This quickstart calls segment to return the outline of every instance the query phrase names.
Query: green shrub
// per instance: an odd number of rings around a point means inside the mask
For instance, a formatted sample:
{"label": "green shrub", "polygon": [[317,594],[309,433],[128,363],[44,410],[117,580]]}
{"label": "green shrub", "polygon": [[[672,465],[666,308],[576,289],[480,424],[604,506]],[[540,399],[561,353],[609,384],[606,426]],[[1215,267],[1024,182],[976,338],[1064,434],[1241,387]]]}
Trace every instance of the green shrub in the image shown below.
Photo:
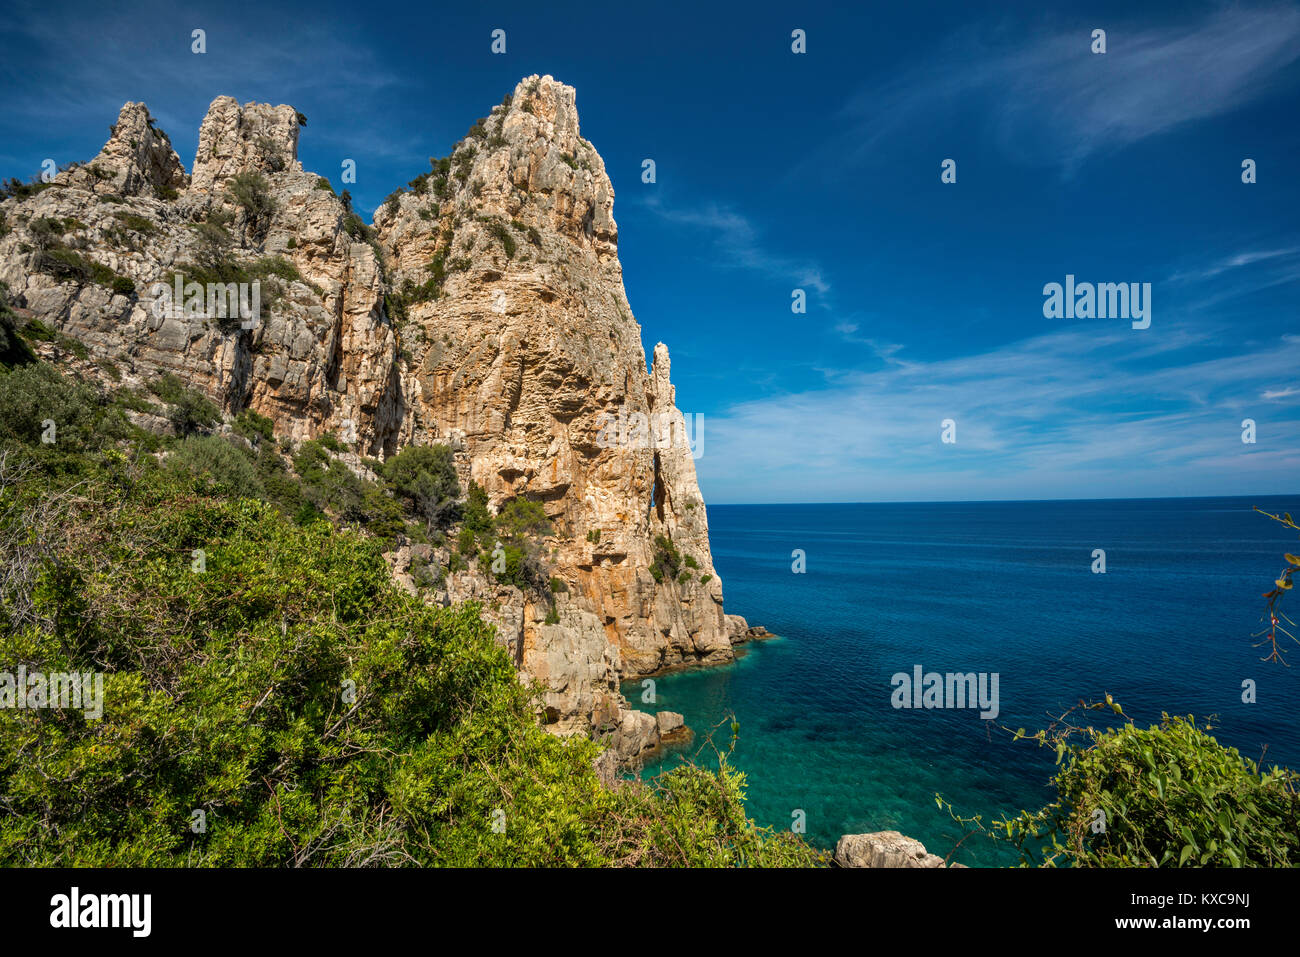
{"label": "green shrub", "polygon": [[7,285],[0,280],[0,369],[27,364],[36,361],[36,357],[19,332],[18,317],[10,308]]}
{"label": "green shrub", "polygon": [[269,441],[273,438],[274,422],[269,418],[247,408],[239,413],[231,425],[235,433],[255,443],[262,441]]}
{"label": "green shrub", "polygon": [[[605,789],[591,767],[601,745],[581,737],[563,739],[545,732],[533,718],[535,703],[474,605],[431,608],[394,585],[373,539],[316,520],[298,527],[262,503],[178,494],[165,477],[97,491],[61,521],[79,534],[45,535],[59,544],[58,568],[38,594],[39,625],[0,634],[0,657],[45,662],[50,669],[105,673],[103,717],[90,721],[77,712],[0,709],[0,788],[7,810],[0,818],[0,866],[414,866],[807,865],[820,858],[796,838],[756,828],[743,812],[744,778],[721,758],[716,772],[685,766],[648,783]],[[207,827],[198,835],[190,828],[192,809],[204,809]],[[202,549],[205,569],[196,574],[191,556]]]}
{"label": "green shrub", "polygon": [[[352,208],[352,198],[350,192],[345,189],[339,197],[344,207],[344,212],[342,225],[344,230],[351,238],[366,242],[373,242],[374,238],[373,231]],[[382,263],[382,257],[376,245],[376,256]]]}
{"label": "green shrub", "polygon": [[498,533],[508,539],[515,540],[552,534],[552,528],[543,506],[540,502],[519,497],[510,500],[503,505],[495,521],[495,527]]}
{"label": "green shrub", "polygon": [[490,549],[486,549],[479,555],[479,563],[484,572],[493,576],[498,583],[516,586],[524,591],[540,591],[539,582],[544,587],[546,578],[540,575],[541,569],[532,561],[521,544],[495,542]]}
{"label": "green shrub", "polygon": [[387,196],[381,205],[388,210],[390,214],[396,211],[400,204],[400,198],[408,191],[399,187]]}
{"label": "green shrub", "polygon": [[487,231],[501,243],[507,260],[512,259],[517,249],[517,244],[509,229],[504,224],[497,222],[487,224]]}
{"label": "green shrub", "polygon": [[[1165,715],[1160,725],[1143,729],[1130,722],[1108,730],[1082,729],[1084,745],[1040,734],[1040,744],[1057,743],[1059,768],[1054,780],[1058,798],[1043,809],[994,822],[993,832],[1015,842],[1027,863],[1097,867],[1246,866],[1282,867],[1300,865],[1300,774],[1276,767],[1266,772],[1233,749],[1226,749],[1188,718]],[[1100,811],[1105,829],[1094,828]]]}
{"label": "green shrub", "polygon": [[42,182],[34,176],[29,182],[24,183],[17,179],[11,177],[0,186],[0,202],[13,197],[23,201],[55,184]]}
{"label": "green shrub", "polygon": [[180,442],[167,458],[167,467],[177,474],[187,477],[201,492],[227,495],[231,497],[260,499],[265,496],[265,491],[251,456],[220,436],[191,436]]}
{"label": "green shrub", "polygon": [[115,212],[113,217],[122,222],[125,227],[135,232],[145,235],[153,234],[158,231],[156,225],[148,218],[135,214],[123,211]]}
{"label": "green shrub", "polygon": [[187,389],[183,380],[171,373],[165,373],[156,377],[147,383],[148,389],[162,401],[170,403],[178,401]]}
{"label": "green shrub", "polygon": [[246,234],[256,237],[264,236],[269,227],[276,208],[276,203],[271,194],[269,181],[260,173],[246,170],[237,174],[229,180],[227,198],[241,208],[244,213],[244,229]]}
{"label": "green shrub", "polygon": [[[72,457],[105,449],[131,432],[119,409],[110,404],[107,397],[90,384],[76,382],[60,374],[56,368],[44,362],[29,362],[5,371],[0,368],[0,449],[24,445],[31,453],[56,471],[69,465]],[[41,441],[47,435],[53,442]]]}
{"label": "green shrub", "polygon": [[663,535],[657,535],[655,539],[655,546],[653,559],[649,569],[656,582],[670,581],[678,576],[682,560],[680,553],[672,541]]}
{"label": "green shrub", "polygon": [[470,480],[466,503],[463,512],[463,520],[464,528],[471,530],[477,535],[490,535],[494,528],[494,518],[488,506],[488,496],[485,490],[475,482]]}
{"label": "green shrub", "polygon": [[18,332],[29,341],[47,342],[56,344],[60,349],[71,354],[80,359],[84,360],[89,358],[89,352],[83,343],[48,326],[40,320],[32,318]]}
{"label": "green shrub", "polygon": [[221,420],[221,412],[217,405],[200,393],[189,389],[183,381],[173,374],[167,373],[148,382],[149,389],[169,406],[167,413],[168,420],[180,436],[187,436],[198,430],[211,428]]}
{"label": "green shrub", "polygon": [[397,494],[409,502],[413,511],[423,518],[429,530],[449,525],[456,517],[460,492],[452,451],[447,445],[420,446],[408,445],[383,465],[383,474]]}
{"label": "green shrub", "polygon": [[253,262],[248,268],[249,274],[258,279],[262,279],[273,276],[289,281],[301,281],[300,272],[294,264],[285,258],[277,256],[267,256]]}

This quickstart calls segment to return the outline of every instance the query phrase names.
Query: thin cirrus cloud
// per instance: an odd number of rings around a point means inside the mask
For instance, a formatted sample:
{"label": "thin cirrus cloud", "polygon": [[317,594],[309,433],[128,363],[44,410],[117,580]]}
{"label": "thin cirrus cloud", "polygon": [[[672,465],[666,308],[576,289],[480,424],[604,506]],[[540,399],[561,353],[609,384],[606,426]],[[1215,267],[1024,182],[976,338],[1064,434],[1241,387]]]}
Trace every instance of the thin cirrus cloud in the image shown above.
{"label": "thin cirrus cloud", "polygon": [[1300,246],[1260,249],[1235,254],[1218,260],[1205,266],[1173,273],[1168,281],[1176,287],[1190,287],[1213,280],[1215,286],[1201,290],[1188,306],[1194,311],[1207,311],[1223,303],[1279,286],[1300,282]]}
{"label": "thin cirrus cloud", "polygon": [[[832,501],[1021,498],[1029,487],[1037,498],[1260,493],[1292,489],[1300,458],[1300,390],[1288,386],[1300,364],[1300,338],[1283,335],[1236,355],[1196,358],[1204,341],[1191,333],[1161,336],[1084,326],[1036,337],[973,356],[888,366],[871,373],[845,374],[832,389],[741,402],[706,421],[704,453],[697,465],[706,496],[717,502]],[[1258,443],[1242,444],[1240,424],[1245,416],[1258,419]],[[940,442],[942,420],[956,421],[957,444]],[[1268,406],[1261,405],[1261,385],[1271,386]]]}
{"label": "thin cirrus cloud", "polygon": [[[150,20],[155,29],[141,33],[138,20],[125,21],[113,7],[86,8],[72,23],[31,4],[19,5],[4,32],[14,48],[30,50],[33,57],[59,63],[59,70],[43,72],[40,84],[9,96],[9,111],[48,119],[52,111],[99,120],[101,110],[94,97],[116,98],[118,89],[130,90],[137,99],[148,91],[164,90],[170,98],[193,95],[208,99],[238,89],[274,89],[278,97],[306,97],[354,106],[360,114],[374,105],[370,98],[404,83],[366,46],[354,43],[322,24],[293,22],[294,42],[286,45],[276,30],[251,28],[231,21],[229,12],[219,7],[180,14],[172,5],[160,4],[140,10],[137,17]],[[192,29],[205,29],[207,53],[192,53]],[[320,76],[327,70],[348,76],[346,85],[320,83]],[[86,49],[112,54],[85,56]]]}
{"label": "thin cirrus cloud", "polygon": [[[75,16],[50,16],[47,7],[19,0],[0,29],[6,48],[17,52],[0,69],[7,85],[5,126],[17,132],[51,127],[84,142],[65,146],[82,151],[70,158],[90,159],[124,102],[143,100],[161,127],[168,131],[187,169],[197,147],[198,126],[209,103],[218,95],[290,104],[315,114],[302,148],[379,162],[397,159],[416,166],[428,154],[416,136],[398,136],[394,124],[382,122],[382,108],[395,92],[410,84],[372,48],[332,29],[327,23],[297,20],[288,12],[267,11],[254,22],[235,18],[221,5],[183,9],[164,3],[139,5],[130,20],[112,6],[83,5]],[[192,53],[192,30],[205,29],[207,53]],[[58,63],[58,70],[32,69],[28,64]],[[15,165],[30,165],[31,157],[17,156]],[[341,74],[347,83],[321,81]],[[282,42],[286,31],[291,31],[293,43]]]}
{"label": "thin cirrus cloud", "polygon": [[1111,152],[1190,122],[1227,113],[1297,79],[1292,65],[1300,58],[1300,9],[1293,6],[1221,9],[1194,23],[1165,25],[1128,32],[1120,24],[1110,28],[1104,61],[1090,50],[1090,30],[1060,31],[1028,44],[1003,36],[991,43],[971,31],[954,37],[930,61],[883,87],[877,83],[850,100],[840,114],[846,131],[834,139],[816,161],[858,165],[871,156],[888,155],[882,147],[908,127],[955,115],[982,117],[1008,155],[1032,164],[1058,165],[1068,177],[1091,156]]}
{"label": "thin cirrus cloud", "polygon": [[830,299],[831,287],[820,266],[813,262],[773,251],[761,241],[759,231],[749,218],[728,207],[713,203],[690,208],[669,206],[656,197],[640,203],[643,207],[666,222],[699,230],[709,237],[718,254],[717,264],[726,268],[736,268],[772,276],[788,276],[795,285],[812,289],[818,293],[817,302],[824,309],[834,308]]}

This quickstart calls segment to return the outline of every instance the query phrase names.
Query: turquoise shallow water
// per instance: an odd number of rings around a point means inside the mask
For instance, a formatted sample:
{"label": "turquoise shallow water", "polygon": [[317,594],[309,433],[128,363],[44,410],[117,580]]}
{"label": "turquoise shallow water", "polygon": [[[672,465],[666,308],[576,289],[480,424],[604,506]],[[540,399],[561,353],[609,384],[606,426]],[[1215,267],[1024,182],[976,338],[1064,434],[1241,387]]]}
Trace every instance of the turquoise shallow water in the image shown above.
{"label": "turquoise shallow water", "polygon": [[[709,509],[714,560],[724,584],[727,609],[782,636],[775,641],[750,644],[736,664],[657,677],[655,705],[642,704],[640,683],[628,682],[623,691],[635,708],[680,711],[699,738],[733,712],[742,727],[733,761],[749,776],[749,811],[762,824],[789,828],[795,811],[804,811],[808,839],[829,848],[841,834],[893,828],[919,838],[933,852],[946,856],[964,833],[934,802],[938,791],[965,814],[991,815],[1047,803],[1053,756],[989,728],[972,709],[901,710],[891,706],[891,675],[921,665],[926,671],[999,673],[1000,725],[1037,727],[1078,700],[1112,693],[1138,721],[1158,721],[1161,711],[1219,716],[1214,735],[1255,759],[1267,748],[1266,762],[1300,766],[1300,730],[1290,718],[1300,700],[1300,669],[1263,663],[1250,635],[1261,628],[1262,593],[1281,570],[1283,551],[1297,551],[1295,536],[1250,509],[1300,512],[1300,496],[1283,498],[860,505],[716,506]],[[996,865],[1017,859],[1006,846],[970,838],[953,857],[970,865]],[[1091,573],[1093,548],[1106,549],[1107,574]],[[1245,677],[1257,681],[1258,702],[1240,701]],[[807,573],[791,573],[791,551],[806,551]],[[641,772],[646,777],[681,759],[672,754]],[[731,734],[725,723],[714,738],[724,746]]]}

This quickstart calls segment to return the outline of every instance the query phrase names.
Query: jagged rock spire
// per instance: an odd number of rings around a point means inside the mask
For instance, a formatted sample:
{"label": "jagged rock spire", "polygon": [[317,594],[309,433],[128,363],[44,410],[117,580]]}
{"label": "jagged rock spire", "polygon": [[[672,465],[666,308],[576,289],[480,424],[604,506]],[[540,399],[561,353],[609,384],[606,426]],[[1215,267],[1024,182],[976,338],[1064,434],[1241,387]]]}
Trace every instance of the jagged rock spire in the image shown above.
{"label": "jagged rock spire", "polygon": [[103,194],[115,194],[123,197],[141,195],[162,197],[184,188],[186,178],[181,162],[165,132],[157,128],[145,104],[141,102],[128,102],[122,107],[117,121],[111,129],[111,136],[94,160],[61,174],[55,182]]}

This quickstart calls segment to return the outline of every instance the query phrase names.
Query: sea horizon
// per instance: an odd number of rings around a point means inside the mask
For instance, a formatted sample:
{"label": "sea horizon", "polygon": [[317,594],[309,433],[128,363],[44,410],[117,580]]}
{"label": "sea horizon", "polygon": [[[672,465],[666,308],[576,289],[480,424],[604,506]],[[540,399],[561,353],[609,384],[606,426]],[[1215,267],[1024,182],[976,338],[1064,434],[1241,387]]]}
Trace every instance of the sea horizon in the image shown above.
{"label": "sea horizon", "polygon": [[991,504],[1095,502],[1104,501],[1146,501],[1191,500],[1228,498],[1237,499],[1260,498],[1281,498],[1289,496],[1300,496],[1300,491],[1271,493],[1237,493],[1218,495],[1133,496],[1105,496],[1082,498],[1034,498],[972,499],[896,500],[886,499],[869,501],[863,500],[836,501],[730,502],[708,503],[707,508],[751,506],[850,505],[878,505]]}
{"label": "sea horizon", "polygon": [[[1005,727],[1035,729],[1079,701],[1111,694],[1140,725],[1159,723],[1162,713],[1196,715],[1222,743],[1263,764],[1300,765],[1300,733],[1288,723],[1295,670],[1262,662],[1253,637],[1266,604],[1260,595],[1277,575],[1295,538],[1251,507],[1297,508],[1300,497],[1255,495],[1076,500],[1078,509],[1057,509],[1053,501],[909,503],[811,503],[726,505],[710,510],[710,534],[728,609],[780,637],[741,645],[735,664],[675,671],[654,678],[654,702],[643,701],[643,678],[623,682],[623,692],[634,708],[681,713],[698,736],[692,744],[665,752],[639,773],[646,779],[696,753],[708,732],[722,723],[713,744],[726,745],[731,714],[741,726],[731,761],[748,775],[750,812],[761,825],[788,829],[801,811],[808,841],[830,850],[840,834],[897,829],[944,857],[962,837],[954,822],[934,804],[938,793],[960,813],[992,817],[1048,804],[1054,755],[1011,740]],[[1001,709],[985,722],[971,709],[902,709],[891,706],[891,677],[919,666],[927,672],[1000,674]],[[1010,846],[982,838],[964,843],[953,859],[974,866],[1007,865],[1019,859]],[[1248,678],[1257,684],[1257,703],[1243,703],[1241,682]],[[1105,550],[1104,571],[1095,571],[1095,548]]]}

